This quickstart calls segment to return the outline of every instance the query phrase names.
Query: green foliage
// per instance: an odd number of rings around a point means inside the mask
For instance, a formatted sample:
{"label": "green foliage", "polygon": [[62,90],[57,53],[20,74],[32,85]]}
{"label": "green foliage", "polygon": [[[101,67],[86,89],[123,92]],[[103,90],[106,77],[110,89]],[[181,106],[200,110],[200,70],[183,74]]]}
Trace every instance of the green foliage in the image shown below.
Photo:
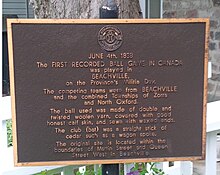
{"label": "green foliage", "polygon": [[[164,175],[166,174],[162,171],[164,170],[159,169],[156,167],[156,163],[152,162],[148,163],[134,163],[134,169],[133,167],[132,171],[138,171],[139,173],[139,175]],[[93,166],[88,166],[87,165],[86,170],[84,173],[80,173],[78,170],[75,174],[76,175],[102,175],[101,165],[98,169],[96,174],[93,168],[95,167]],[[46,170],[36,174],[34,175],[47,175],[52,174],[48,171]],[[124,175],[124,172],[122,166],[121,168],[120,175]]]}
{"label": "green foliage", "polygon": [[[76,175],[96,175],[94,170],[86,170],[85,173],[81,173],[78,171],[77,170]],[[100,173],[100,175],[101,175],[101,174]]]}
{"label": "green foliage", "polygon": [[99,167],[97,172],[96,175],[102,175],[102,172],[101,167]]}
{"label": "green foliage", "polygon": [[100,166],[98,169],[96,174],[93,168],[93,166],[87,166],[86,169],[85,173],[81,173],[78,171],[77,170],[76,175],[102,175],[102,171]]}
{"label": "green foliage", "polygon": [[[164,170],[159,169],[156,167],[156,163],[152,162],[148,163],[134,163],[134,169],[133,167],[132,171],[138,171],[140,175],[164,175],[166,174],[162,171]],[[78,170],[75,175],[102,175],[101,167],[98,168],[98,172],[96,174],[94,170],[93,171],[93,166],[87,166],[86,169],[85,173],[80,173]],[[124,175],[124,168],[122,167],[120,167],[120,175]]]}
{"label": "green foliage", "polygon": [[134,165],[134,169],[133,167],[132,171],[137,171],[141,174],[139,175],[164,175],[166,174],[162,171],[164,170],[159,169],[156,167],[156,163],[152,162],[148,163],[135,163]]}
{"label": "green foliage", "polygon": [[12,142],[13,139],[12,134],[12,120],[8,120],[6,121],[7,131],[7,139],[8,147],[12,146],[13,145]]}
{"label": "green foliage", "polygon": [[124,175],[124,164],[120,164],[120,175]]}
{"label": "green foliage", "polygon": [[95,174],[94,170],[86,170],[84,174],[85,175],[95,175]]}
{"label": "green foliage", "polygon": [[43,171],[41,171],[41,172],[34,175],[47,175],[47,170]]}
{"label": "green foliage", "polygon": [[82,172],[81,174],[78,170],[76,173],[76,175],[82,175]]}

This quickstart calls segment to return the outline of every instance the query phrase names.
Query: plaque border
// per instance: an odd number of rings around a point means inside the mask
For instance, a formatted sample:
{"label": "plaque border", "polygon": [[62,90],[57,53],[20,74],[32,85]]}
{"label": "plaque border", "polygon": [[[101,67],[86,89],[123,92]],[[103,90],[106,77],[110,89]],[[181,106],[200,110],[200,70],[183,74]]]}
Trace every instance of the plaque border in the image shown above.
{"label": "plaque border", "polygon": [[[29,166],[64,165],[73,165],[96,164],[104,164],[123,163],[146,162],[153,162],[176,161],[189,161],[200,160],[205,159],[206,141],[206,121],[207,107],[208,73],[208,67],[209,49],[208,44],[209,38],[210,22],[209,18],[180,18],[178,19],[174,18],[169,19],[7,19],[8,45],[10,80],[11,103],[12,115],[13,141],[14,166]],[[22,163],[18,161],[17,136],[16,113],[16,99],[15,95],[14,72],[13,49],[13,44],[12,25],[15,24],[76,24],[110,24],[108,25],[117,24],[163,24],[176,23],[182,24],[187,23],[205,23],[205,38],[204,67],[204,71],[203,104],[203,117],[202,122],[203,120],[202,141],[202,156],[177,157],[150,158],[132,159],[133,158],[125,159],[94,160],[66,161],[58,161],[26,162],[22,162]]]}

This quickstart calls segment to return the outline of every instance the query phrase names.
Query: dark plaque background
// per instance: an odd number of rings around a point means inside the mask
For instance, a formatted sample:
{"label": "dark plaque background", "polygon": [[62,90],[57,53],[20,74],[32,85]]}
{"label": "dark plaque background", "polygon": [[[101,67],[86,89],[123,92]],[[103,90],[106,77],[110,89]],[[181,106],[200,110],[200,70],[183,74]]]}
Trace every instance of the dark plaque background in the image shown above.
{"label": "dark plaque background", "polygon": [[[164,23],[158,24],[154,23],[142,24],[109,24],[118,28],[123,33],[123,42],[120,48],[112,52],[108,52],[102,49],[98,43],[98,31],[108,24],[94,24],[20,24],[16,23],[12,24],[14,70],[14,80],[16,112],[16,129],[18,163],[33,162],[72,161],[95,160],[114,160],[143,159],[151,158],[160,160],[166,158],[202,157],[203,133],[204,64],[205,42],[205,23],[195,23]],[[105,85],[95,86],[91,85],[92,75],[89,68],[77,68],[71,67],[71,62],[82,61],[90,61],[88,57],[91,53],[103,53],[104,59],[96,59],[91,61],[101,61],[105,63],[105,68],[109,67],[110,61],[121,61],[122,65],[114,66],[110,68],[123,68],[123,73],[127,73],[129,78],[139,80],[140,84],[125,85],[123,79],[113,79],[119,83],[109,86]],[[77,96],[77,100],[68,100],[65,94],[63,100],[54,100],[54,96],[58,94],[58,89],[86,89],[90,94],[90,89],[106,89],[107,98],[113,104],[97,105],[97,99],[94,105],[84,105],[85,100],[80,99],[82,94],[72,94]],[[118,94],[125,94],[125,87],[135,88],[139,91],[132,93],[138,96],[137,100],[138,104],[118,104],[108,89],[122,89]],[[160,92],[167,97],[155,98],[153,91],[148,98],[143,98],[142,87],[147,87],[159,86],[177,86],[177,92]],[[92,108],[93,119],[88,119],[93,124],[81,125],[82,119],[76,126],[70,126],[66,123],[75,120],[75,116],[79,114],[79,109],[89,109]],[[63,116],[64,110],[73,108],[77,111],[71,115],[71,120],[51,120],[50,108],[60,109]],[[140,123],[138,119],[143,119],[143,112],[139,111],[140,107],[154,107],[158,108],[151,118],[157,119],[157,123]],[[129,123],[127,119],[115,119],[116,113],[109,112],[110,108],[122,106],[126,111],[119,114],[137,114],[136,122]],[[157,117],[163,107],[171,107],[172,108],[170,120],[175,121],[162,123],[161,118]],[[97,120],[96,108],[106,109],[105,115],[109,115],[111,119],[106,119],[104,124],[96,124]],[[71,128],[81,128],[81,139],[65,139]],[[183,65],[175,66],[158,66],[159,60],[181,60]],[[140,133],[148,133],[144,128],[150,126],[157,127],[155,136],[140,137]],[[50,63],[57,61],[69,62],[66,68],[52,68]],[[140,61],[146,60],[142,65],[131,66],[132,72],[127,72],[128,61]],[[99,129],[91,133],[99,136],[87,140],[84,135],[89,134],[87,127]],[[66,121],[65,126],[48,126],[47,123],[56,121]],[[141,127],[141,131],[123,131],[123,127]],[[91,142],[86,146],[70,146],[71,142],[85,143],[86,140]],[[76,150],[59,154],[53,150],[63,148]],[[135,144],[129,143],[122,145],[116,144],[116,140],[120,141],[135,140]],[[97,150],[94,141],[102,142],[104,151]],[[120,53],[132,53],[133,58],[120,58]],[[37,62],[48,63],[48,68],[37,67]],[[137,134],[127,138],[119,137],[119,133],[130,134]],[[53,95],[45,94],[43,89],[51,89],[55,91]],[[152,145],[165,145],[165,149],[152,149]],[[157,84],[145,84],[145,79],[155,80]],[[82,80],[86,82],[85,86],[76,85],[77,80]],[[139,144],[144,139],[153,140],[153,143]],[[54,128],[65,129],[65,133],[56,133]],[[108,53],[117,55],[117,58],[105,58]],[[165,144],[158,144],[157,139],[165,139]],[[122,124],[111,124],[110,120],[120,121]],[[102,132],[104,128],[112,128],[112,132]],[[150,60],[156,61],[154,67],[148,64]],[[65,86],[67,81],[73,82],[74,86]],[[59,146],[55,144],[60,141],[68,146]],[[131,107],[135,107],[134,112],[128,112]],[[107,133],[108,138],[103,138],[102,133]],[[163,131],[161,127],[166,125],[167,129]],[[144,147],[138,151],[137,146]],[[80,154],[74,158],[73,153]],[[82,150],[77,153],[76,148]]]}

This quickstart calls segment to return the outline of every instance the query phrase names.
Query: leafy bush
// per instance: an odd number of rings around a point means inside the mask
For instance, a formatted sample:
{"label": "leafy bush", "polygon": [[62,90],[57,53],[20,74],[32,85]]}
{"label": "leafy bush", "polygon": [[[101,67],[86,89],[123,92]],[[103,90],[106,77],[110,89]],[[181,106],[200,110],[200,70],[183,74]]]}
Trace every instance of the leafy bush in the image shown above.
{"label": "leafy bush", "polygon": [[94,168],[94,166],[90,166],[92,165],[86,167],[86,171],[84,173],[80,173],[78,170],[76,173],[76,175],[102,175],[101,168],[101,166],[98,167],[97,173],[95,173]]}
{"label": "leafy bush", "polygon": [[43,171],[41,171],[41,172],[34,175],[47,175],[47,170]]}
{"label": "leafy bush", "polygon": [[134,169],[133,167],[132,171],[138,171],[140,175],[164,175],[166,174],[162,171],[164,170],[159,169],[156,167],[156,163],[152,162],[148,163],[135,163],[134,165]]}
{"label": "leafy bush", "polygon": [[9,147],[13,145],[12,140],[13,140],[12,131],[12,120],[8,120],[6,121],[7,131],[7,141],[8,147]]}

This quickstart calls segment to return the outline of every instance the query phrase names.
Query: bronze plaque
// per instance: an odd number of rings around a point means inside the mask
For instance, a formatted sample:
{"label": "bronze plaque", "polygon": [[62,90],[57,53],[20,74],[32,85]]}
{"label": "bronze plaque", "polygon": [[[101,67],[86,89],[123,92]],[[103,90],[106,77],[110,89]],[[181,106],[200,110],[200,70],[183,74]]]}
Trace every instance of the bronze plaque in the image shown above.
{"label": "bronze plaque", "polygon": [[207,42],[209,24],[208,19],[142,20],[23,20],[17,19],[8,21],[8,30],[10,58],[10,70],[15,157],[15,164],[19,166],[36,165],[119,163],[159,161],[192,160],[204,158],[205,150],[205,127],[208,51]]}

